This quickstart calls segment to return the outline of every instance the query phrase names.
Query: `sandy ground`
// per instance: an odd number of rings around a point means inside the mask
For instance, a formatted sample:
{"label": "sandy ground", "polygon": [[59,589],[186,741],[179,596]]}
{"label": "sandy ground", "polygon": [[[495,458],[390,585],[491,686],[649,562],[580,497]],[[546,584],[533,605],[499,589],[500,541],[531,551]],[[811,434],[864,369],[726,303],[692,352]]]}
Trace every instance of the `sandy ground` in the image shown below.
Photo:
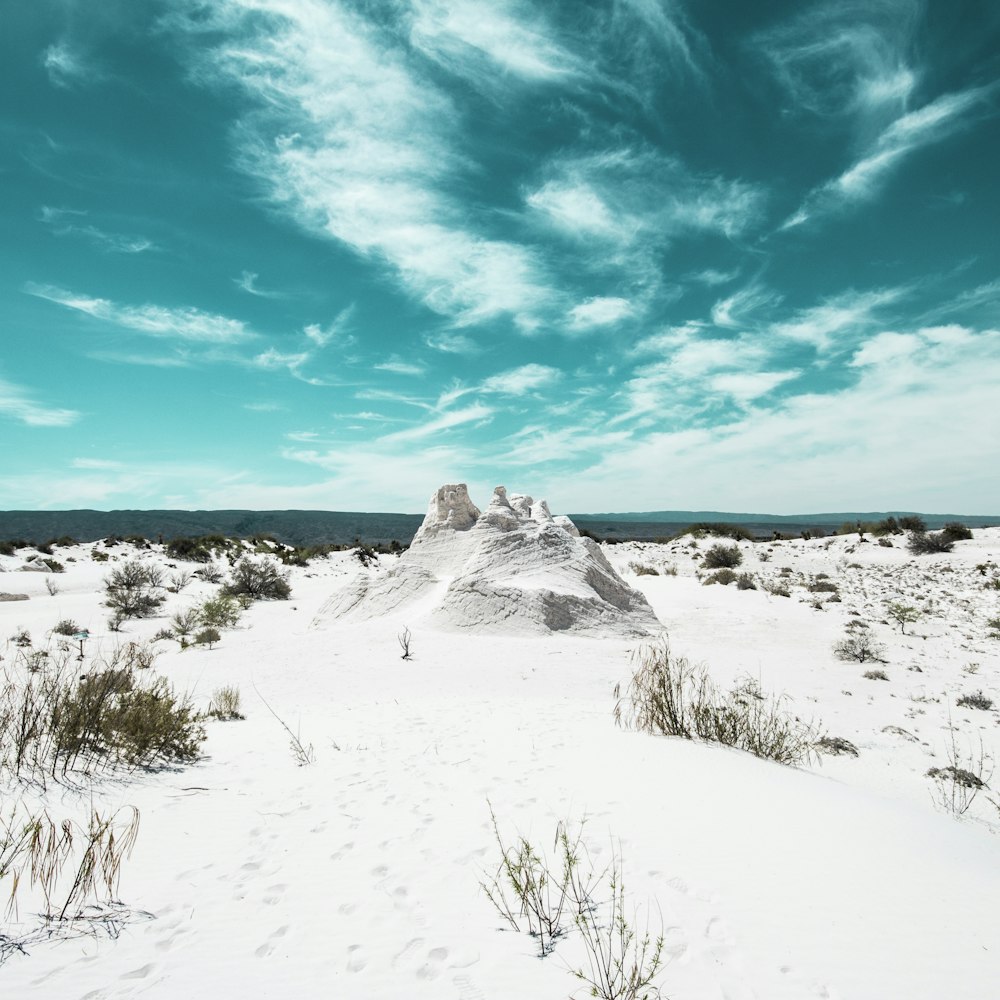
{"label": "sandy ground", "polygon": [[[578,931],[569,932],[543,960],[532,937],[505,928],[479,887],[499,861],[489,804],[507,840],[521,832],[550,856],[557,822],[583,823],[583,841],[595,871],[620,856],[631,920],[664,935],[666,963],[657,983],[674,1000],[986,999],[1000,984],[1000,812],[989,789],[958,819],[942,807],[928,768],[945,766],[952,737],[960,754],[997,759],[999,712],[958,707],[958,697],[977,691],[1000,703],[1000,639],[990,638],[989,620],[1000,615],[1000,529],[981,529],[948,554],[912,557],[898,537],[891,548],[855,536],[739,545],[758,590],[700,583],[698,556],[716,541],[605,546],[609,559],[652,603],[675,653],[704,663],[723,686],[749,674],[768,692],[786,695],[788,710],[855,744],[860,756],[829,756],[805,768],[784,767],[729,749],[620,730],[613,721],[614,686],[628,681],[637,642],[614,638],[488,636],[431,629],[415,612],[349,625],[318,616],[331,594],[364,570],[351,553],[338,553],[291,572],[292,600],[258,604],[211,651],[161,639],[154,669],[206,708],[215,688],[238,685],[246,721],[209,722],[204,760],[186,767],[102,781],[84,793],[3,785],[3,801],[66,816],[134,804],[143,816],[138,843],[123,871],[119,895],[132,914],[117,937],[72,934],[33,944],[0,966],[4,997],[71,998],[181,997],[510,998],[586,996],[570,973],[587,962]],[[29,594],[29,601],[0,602],[0,639],[27,628],[38,646],[62,618],[89,629],[88,654],[152,637],[172,615],[217,589],[197,581],[169,598],[158,616],[109,633],[101,582],[117,561],[138,556],[165,565],[163,554],[118,545],[94,563],[89,545],[55,550],[66,569],[49,595],[43,573],[22,572],[28,550],[0,560],[0,592]],[[862,676],[874,665],[838,660],[831,647],[858,618],[886,648],[883,681]],[[314,762],[300,767],[266,702],[313,751]],[[901,601],[922,611],[904,633],[886,615],[887,601]],[[38,921],[24,901],[4,932],[28,934]],[[402,661],[397,635],[411,628],[413,659]],[[0,649],[11,670],[17,653],[8,640]],[[762,584],[787,586],[790,598],[769,593]],[[824,578],[838,593],[807,590]]]}

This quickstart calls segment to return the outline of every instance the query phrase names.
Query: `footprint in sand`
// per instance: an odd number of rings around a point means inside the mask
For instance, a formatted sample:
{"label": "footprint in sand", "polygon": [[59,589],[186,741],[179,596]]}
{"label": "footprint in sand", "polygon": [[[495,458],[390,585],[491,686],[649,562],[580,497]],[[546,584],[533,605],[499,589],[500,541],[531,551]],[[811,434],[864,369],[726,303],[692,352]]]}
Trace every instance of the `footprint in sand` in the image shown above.
{"label": "footprint in sand", "polygon": [[362,946],[358,945],[352,945],[347,948],[348,953],[347,970],[352,973],[359,973],[364,970],[367,964],[367,960],[364,956]]}
{"label": "footprint in sand", "polygon": [[448,950],[443,947],[437,947],[430,950],[427,954],[425,963],[418,968],[416,974],[418,978],[426,980],[432,980],[437,978],[444,969],[446,961],[448,957]]}
{"label": "footprint in sand", "polygon": [[278,928],[269,936],[268,940],[257,948],[254,953],[257,958],[264,958],[270,955],[274,950],[280,940],[287,934],[289,927],[286,925]]}

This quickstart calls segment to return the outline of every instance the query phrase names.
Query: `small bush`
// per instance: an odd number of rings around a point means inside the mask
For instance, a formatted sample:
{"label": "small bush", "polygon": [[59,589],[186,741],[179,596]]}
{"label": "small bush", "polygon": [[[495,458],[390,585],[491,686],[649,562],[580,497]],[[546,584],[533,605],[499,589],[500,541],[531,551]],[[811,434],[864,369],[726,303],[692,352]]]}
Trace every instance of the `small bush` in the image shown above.
{"label": "small bush", "polygon": [[206,645],[211,649],[213,645],[221,640],[221,636],[217,629],[213,627],[208,627],[197,633],[194,640],[195,644]]}
{"label": "small bush", "polygon": [[157,592],[162,585],[162,572],[154,565],[137,560],[128,560],[115,569],[105,581],[106,605],[123,618],[142,618],[150,616],[164,600]]}
{"label": "small bush", "polygon": [[884,662],[886,651],[885,646],[875,640],[873,636],[867,631],[854,631],[834,644],[834,653],[838,659],[847,661],[868,662]]}
{"label": "small bush", "polygon": [[957,706],[981,710],[990,710],[993,706],[994,702],[981,691],[961,695],[956,702]]}
{"label": "small bush", "polygon": [[818,580],[808,585],[808,590],[813,593],[838,593],[838,588],[836,584],[827,580]]}
{"label": "small bush", "polygon": [[730,584],[737,580],[737,575],[732,569],[722,568],[711,574],[703,581],[703,585],[720,584],[725,586]]}
{"label": "small bush", "polygon": [[233,567],[230,579],[222,590],[228,596],[245,595],[254,600],[286,600],[290,597],[291,591],[287,576],[281,572],[278,564],[269,558],[254,559],[245,555]]}
{"label": "small bush", "polygon": [[969,540],[973,539],[973,531],[961,522],[949,522],[944,525],[941,531],[941,535],[951,541]]}
{"label": "small bush", "polygon": [[943,533],[911,532],[907,546],[910,552],[915,555],[942,553],[951,552],[954,542]]}
{"label": "small bush", "polygon": [[707,550],[703,558],[703,568],[708,569],[719,569],[726,568],[733,569],[742,563],[742,553],[737,545],[729,545],[715,544]]}
{"label": "small bush", "polygon": [[196,612],[197,620],[192,627],[201,626],[216,628],[232,628],[238,623],[241,613],[240,606],[236,599],[223,593],[215,597],[207,599]]}
{"label": "small bush", "polygon": [[644,649],[638,656],[639,665],[623,698],[616,689],[615,719],[619,725],[655,734],[716,742],[785,764],[794,764],[809,760],[815,751],[820,734],[782,709],[781,700],[765,697],[753,682],[745,682],[726,693],[719,690],[703,666],[693,666],[683,657],[674,657],[666,643]]}
{"label": "small bush", "polygon": [[175,612],[169,620],[174,637],[184,637],[189,635],[203,623],[203,608],[189,608],[182,611]]}
{"label": "small bush", "polygon": [[865,679],[874,680],[888,681],[889,679],[888,675],[881,669],[875,669],[864,672],[863,676]]}
{"label": "small bush", "polygon": [[899,528],[904,531],[910,531],[918,533],[924,533],[928,530],[925,521],[918,515],[909,515],[907,516],[901,516],[898,520]]}
{"label": "small bush", "polygon": [[660,575],[658,570],[655,567],[634,562],[629,563],[630,570],[637,576],[656,576]]}
{"label": "small bush", "polygon": [[768,593],[772,595],[787,598],[791,598],[791,593],[788,587],[783,583],[776,581],[768,581],[763,583],[763,589]]}
{"label": "small bush", "polygon": [[817,747],[821,752],[833,755],[847,755],[858,757],[859,753],[857,747],[852,743],[844,738],[840,737],[823,736],[817,742]]}
{"label": "small bush", "polygon": [[737,585],[737,589],[742,591],[749,590],[756,590],[757,586],[751,573],[743,572],[738,576],[736,581]]}
{"label": "small bush", "polygon": [[239,689],[234,686],[225,686],[214,690],[207,715],[221,721],[240,720],[246,719],[241,710],[241,698]]}
{"label": "small bush", "polygon": [[878,537],[878,544],[883,547],[894,547],[892,542],[889,538],[885,537]]}
{"label": "small bush", "polygon": [[222,568],[214,562],[211,562],[195,571],[194,575],[208,583],[217,584],[222,581],[224,574]]}
{"label": "small bush", "polygon": [[895,601],[893,602],[888,602],[886,606],[888,616],[898,623],[900,626],[901,633],[905,633],[905,624],[916,622],[922,613],[917,608]]}
{"label": "small bush", "polygon": [[69,619],[63,619],[51,630],[55,634],[66,636],[72,636],[80,631],[79,626],[73,621]]}

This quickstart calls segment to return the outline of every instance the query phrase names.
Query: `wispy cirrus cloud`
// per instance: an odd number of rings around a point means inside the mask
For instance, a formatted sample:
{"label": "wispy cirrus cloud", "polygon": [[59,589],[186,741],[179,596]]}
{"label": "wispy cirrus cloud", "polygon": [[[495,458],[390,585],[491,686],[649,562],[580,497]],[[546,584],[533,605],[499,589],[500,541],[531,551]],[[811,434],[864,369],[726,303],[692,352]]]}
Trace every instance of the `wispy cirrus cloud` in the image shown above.
{"label": "wispy cirrus cloud", "polygon": [[613,325],[633,314],[633,307],[629,300],[618,296],[601,296],[590,298],[572,308],[569,313],[569,324],[573,329],[584,330]]}
{"label": "wispy cirrus cloud", "polygon": [[765,57],[790,98],[792,111],[830,118],[851,118],[862,137],[904,112],[918,81],[919,69],[914,66],[914,40],[924,8],[923,0],[837,0],[807,6],[790,20],[754,35],[749,44]]}
{"label": "wispy cirrus cloud", "polygon": [[51,407],[39,402],[31,390],[0,377],[0,416],[4,416],[31,427],[65,427],[77,422],[82,414],[72,409]]}
{"label": "wispy cirrus cloud", "polygon": [[48,226],[53,235],[61,237],[69,236],[83,238],[102,250],[113,253],[136,254],[159,249],[152,240],[141,236],[128,235],[107,231],[95,225],[79,221],[89,214],[84,211],[42,205],[39,214],[39,220]]}
{"label": "wispy cirrus cloud", "polygon": [[51,285],[28,283],[24,289],[27,293],[122,328],[153,337],[173,338],[201,344],[232,344],[254,339],[257,335],[241,321],[193,307],[166,307],[154,305],[131,306],[116,303],[106,299],[77,294]]}
{"label": "wispy cirrus cloud", "polygon": [[67,41],[60,41],[47,47],[42,54],[41,61],[51,84],[59,88],[69,88],[79,84],[97,81],[103,78],[103,74],[84,54],[80,49],[72,45]]}
{"label": "wispy cirrus cloud", "polygon": [[405,361],[397,356],[393,356],[386,361],[373,365],[376,370],[384,371],[395,374],[414,376],[419,376],[425,374],[427,370],[425,365],[417,363]]}
{"label": "wispy cirrus cloud", "polygon": [[533,82],[561,81],[585,73],[586,68],[579,56],[560,42],[552,26],[545,23],[538,7],[523,0],[497,0],[487,5],[470,0],[414,0],[410,39],[417,50],[454,72],[472,80],[483,90],[509,86],[512,79]]}
{"label": "wispy cirrus cloud", "polygon": [[858,160],[836,178],[821,185],[808,194],[796,212],[783,223],[782,229],[794,228],[816,218],[845,210],[872,199],[878,195],[891,175],[905,159],[926,146],[945,140],[968,123],[971,111],[982,106],[997,90],[997,84],[991,84],[941,96],[918,109],[901,116],[886,127]]}
{"label": "wispy cirrus cloud", "polygon": [[544,259],[528,246],[491,235],[451,192],[469,166],[458,139],[461,114],[444,91],[416,73],[411,55],[387,33],[346,4],[313,0],[221,0],[208,10],[201,4],[188,4],[189,17],[175,11],[168,23],[185,34],[217,33],[221,38],[197,65],[197,79],[217,87],[238,86],[258,107],[240,120],[236,133],[240,167],[259,180],[276,208],[291,215],[306,231],[337,240],[360,256],[386,264],[404,289],[430,309],[462,325],[507,315],[526,331],[538,326],[537,315],[557,294],[546,279]]}
{"label": "wispy cirrus cloud", "polygon": [[240,277],[231,279],[237,286],[247,293],[256,297],[271,299],[279,299],[285,297],[284,293],[273,290],[261,288],[258,284],[259,273],[243,270]]}

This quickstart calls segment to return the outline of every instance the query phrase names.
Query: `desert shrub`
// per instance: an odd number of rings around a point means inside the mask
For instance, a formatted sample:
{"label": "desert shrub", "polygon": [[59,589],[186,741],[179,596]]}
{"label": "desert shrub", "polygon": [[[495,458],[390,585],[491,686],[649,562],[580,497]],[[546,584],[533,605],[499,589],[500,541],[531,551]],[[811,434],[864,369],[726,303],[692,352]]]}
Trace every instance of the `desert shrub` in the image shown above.
{"label": "desert shrub", "polygon": [[[502,857],[495,873],[479,883],[487,897],[499,914],[514,931],[525,931],[537,939],[541,958],[549,955],[556,941],[568,930],[565,920],[573,906],[589,904],[589,886],[581,883],[580,854],[581,828],[574,837],[570,837],[566,823],[558,823],[554,840],[560,854],[560,866],[554,870],[543,852],[523,836],[518,836],[514,844],[508,846],[500,833],[494,812],[490,805],[493,832]],[[574,896],[582,901],[575,905]]]}
{"label": "desert shrub", "polygon": [[221,721],[240,720],[246,719],[241,710],[241,698],[239,689],[234,686],[223,686],[213,692],[207,715]]}
{"label": "desert shrub", "polygon": [[189,635],[200,626],[203,620],[203,608],[192,608],[175,612],[170,619],[170,625],[174,637]]}
{"label": "desert shrub", "polygon": [[157,592],[162,587],[162,572],[154,565],[137,560],[129,560],[114,569],[105,581],[106,605],[123,618],[141,618],[150,616],[164,600]]}
{"label": "desert shrub", "polygon": [[192,562],[209,562],[212,558],[212,550],[204,544],[203,540],[187,537],[178,537],[167,542],[164,550],[166,555],[175,559]]}
{"label": "desert shrub", "polygon": [[866,630],[855,630],[834,644],[833,650],[836,658],[847,661],[868,662],[883,662],[886,654],[886,647],[880,643]]}
{"label": "desert shrub", "polygon": [[[10,880],[9,907],[15,908],[18,889],[25,884],[40,888],[44,901],[43,917],[47,923],[79,919],[88,899],[96,900],[101,886],[110,898],[116,896],[122,862],[131,855],[139,830],[139,812],[133,806],[105,816],[91,807],[86,825],[70,819],[55,822],[46,810],[33,815],[15,808],[7,821],[0,815],[0,884],[5,878]],[[0,933],[0,964],[5,956],[5,945],[23,952],[23,944]]]}
{"label": "desert shrub", "polygon": [[789,589],[785,584],[778,581],[767,581],[762,584],[763,589],[768,593],[774,596],[778,596],[788,598],[792,597]]}
{"label": "desert shrub", "polygon": [[927,526],[923,518],[918,515],[909,515],[905,516],[901,516],[898,520],[899,527],[904,531],[909,531],[919,533],[925,533],[927,530]]}
{"label": "desert shrub", "polygon": [[204,732],[188,699],[175,694],[165,679],[135,673],[139,663],[135,651],[121,646],[108,657],[92,661],[83,676],[75,660],[67,653],[40,672],[26,674],[8,672],[0,677],[0,774],[6,771],[14,778],[44,783],[47,778],[65,778],[69,773],[86,775],[109,769],[147,767],[161,763],[190,760],[197,756]]}
{"label": "desert shrub", "polygon": [[658,570],[652,566],[635,562],[630,562],[629,569],[637,576],[656,576],[660,575]]}
{"label": "desert shrub", "polygon": [[91,557],[94,562],[107,562],[109,559],[109,555],[105,552],[95,549],[91,550]]}
{"label": "desert shrub", "polygon": [[703,581],[703,585],[720,584],[725,586],[730,584],[737,580],[737,575],[732,569],[726,568],[722,568],[711,574]]}
{"label": "desert shrub", "polygon": [[79,627],[73,620],[67,619],[60,620],[52,630],[52,633],[65,636],[72,636],[80,631]]}
{"label": "desert shrub", "polygon": [[894,547],[892,542],[889,538],[885,537],[879,537],[878,540],[878,544],[883,547]]}
{"label": "desert shrub", "polygon": [[888,616],[898,623],[900,626],[901,633],[905,633],[905,624],[916,622],[922,613],[916,608],[897,601],[887,603],[886,608]]}
{"label": "desert shrub", "polygon": [[65,573],[65,568],[64,564],[53,558],[44,558],[40,560],[52,573]]}
{"label": "desert shrub", "polygon": [[920,532],[911,532],[906,548],[914,555],[930,554],[950,552],[954,544],[952,540],[945,536],[943,532],[934,533]]}
{"label": "desert shrub", "polygon": [[747,529],[740,525],[727,523],[707,522],[700,522],[690,526],[679,534],[690,534],[697,538],[701,538],[707,535],[729,538],[735,541],[743,540],[754,541],[754,535]]}
{"label": "desert shrub", "polygon": [[989,619],[987,622],[988,633],[991,638],[1000,638],[1000,616]]}
{"label": "desert shrub", "polygon": [[208,645],[210,650],[213,645],[221,640],[221,636],[218,630],[213,627],[207,627],[196,634],[194,642],[200,645]]}
{"label": "desert shrub", "polygon": [[866,679],[873,680],[889,681],[888,675],[881,669],[873,669],[865,672],[862,676]]}
{"label": "desert shrub", "polygon": [[172,593],[179,593],[193,580],[193,573],[186,570],[171,573],[167,589]]}
{"label": "desert shrub", "polygon": [[981,691],[961,695],[956,702],[956,706],[983,710],[991,710],[994,702]]}
{"label": "desert shrub", "polygon": [[984,748],[980,737],[978,751],[970,746],[965,754],[959,749],[954,728],[949,725],[949,738],[946,748],[947,764],[943,767],[931,767],[925,774],[935,780],[938,802],[944,810],[957,817],[964,815],[982,790],[987,787],[992,774],[992,763]]}
{"label": "desert shrub", "polygon": [[245,595],[255,600],[287,600],[292,592],[286,575],[282,573],[277,563],[269,558],[254,559],[249,556],[244,556],[233,566],[230,578],[223,588],[223,592],[229,596]]}
{"label": "desert shrub", "polygon": [[16,647],[23,648],[31,647],[32,642],[30,633],[27,629],[19,628],[11,635],[10,640]]}
{"label": "desert shrub", "polygon": [[224,574],[222,567],[213,562],[209,563],[195,571],[194,575],[208,583],[217,584],[222,582]]}
{"label": "desert shrub", "polygon": [[808,586],[808,590],[813,593],[838,593],[838,588],[836,584],[828,580],[819,579]]}
{"label": "desert shrub", "polygon": [[738,590],[756,590],[757,588],[754,578],[750,573],[744,572],[738,575],[736,582]]}
{"label": "desert shrub", "polygon": [[969,540],[973,539],[973,532],[964,524],[960,522],[949,522],[944,525],[940,533],[946,538],[951,541]]}
{"label": "desert shrub", "polygon": [[817,747],[821,752],[833,755],[847,755],[858,757],[859,753],[856,746],[846,739],[841,737],[823,736],[817,742]]}
{"label": "desert shrub", "polygon": [[716,544],[709,548],[703,556],[703,567],[707,569],[735,568],[742,563],[742,553],[737,545],[728,545]]}
{"label": "desert shrub", "polygon": [[207,599],[197,611],[197,621],[192,627],[202,626],[216,628],[232,628],[238,623],[241,612],[240,606],[236,599],[224,593],[220,593],[216,597]]}
{"label": "desert shrub", "polygon": [[813,755],[820,733],[783,710],[782,699],[764,696],[754,682],[746,681],[725,693],[718,689],[703,666],[692,666],[686,658],[673,656],[668,644],[662,643],[642,650],[638,656],[638,666],[623,697],[616,687],[615,719],[619,725],[655,734],[716,742],[785,764],[805,762]]}

